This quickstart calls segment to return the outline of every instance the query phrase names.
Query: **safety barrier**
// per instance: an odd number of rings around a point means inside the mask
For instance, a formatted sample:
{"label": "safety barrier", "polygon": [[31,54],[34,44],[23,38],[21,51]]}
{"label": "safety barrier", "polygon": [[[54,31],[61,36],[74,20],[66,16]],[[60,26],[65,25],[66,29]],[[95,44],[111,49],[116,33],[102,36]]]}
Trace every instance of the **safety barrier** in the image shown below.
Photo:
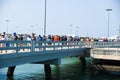
{"label": "safety barrier", "polygon": [[53,41],[21,41],[17,40],[19,41],[0,41],[0,52],[3,53],[16,53],[29,52],[40,51],[44,51],[45,52],[47,50],[61,50],[66,49],[81,48],[83,46],[85,46],[85,44],[81,42],[75,41],[61,41],[57,42]]}

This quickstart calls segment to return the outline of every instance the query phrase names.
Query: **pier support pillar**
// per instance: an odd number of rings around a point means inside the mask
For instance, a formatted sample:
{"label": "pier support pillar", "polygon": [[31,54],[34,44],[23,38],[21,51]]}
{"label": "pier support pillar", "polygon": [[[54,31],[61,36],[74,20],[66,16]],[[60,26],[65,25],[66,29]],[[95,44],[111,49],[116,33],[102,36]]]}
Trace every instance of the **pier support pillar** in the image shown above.
{"label": "pier support pillar", "polygon": [[7,73],[7,77],[13,77],[15,68],[17,66],[11,66],[13,67],[8,67]]}
{"label": "pier support pillar", "polygon": [[44,64],[45,76],[45,80],[52,80],[51,69],[50,64]]}
{"label": "pier support pillar", "polygon": [[58,80],[62,80],[60,76],[60,74],[61,74],[59,65],[56,65],[55,70],[56,75],[57,79]]}
{"label": "pier support pillar", "polygon": [[79,60],[81,60],[82,68],[83,71],[86,70],[86,61],[85,57],[80,57]]}

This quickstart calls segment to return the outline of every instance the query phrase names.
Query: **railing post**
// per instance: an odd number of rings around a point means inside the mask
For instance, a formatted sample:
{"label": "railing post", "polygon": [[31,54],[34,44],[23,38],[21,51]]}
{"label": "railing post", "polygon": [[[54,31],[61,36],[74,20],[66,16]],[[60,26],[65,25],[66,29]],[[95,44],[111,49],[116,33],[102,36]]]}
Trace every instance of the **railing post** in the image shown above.
{"label": "railing post", "polygon": [[33,41],[33,53],[35,51],[35,47],[36,43],[37,42]]}
{"label": "railing post", "polygon": [[84,42],[80,42],[79,40],[79,44],[80,48],[83,46],[85,46]]}
{"label": "railing post", "polygon": [[33,53],[34,52],[34,48],[35,42],[33,41],[31,41],[31,52]]}
{"label": "railing post", "polygon": [[74,43],[74,49],[76,45],[78,45],[76,40]]}
{"label": "railing post", "polygon": [[55,51],[55,42],[53,42],[54,48]]}
{"label": "railing post", "polygon": [[44,45],[43,49],[44,53],[46,50],[46,41],[44,41]]}
{"label": "railing post", "polygon": [[61,42],[61,51],[63,48],[64,42]]}
{"label": "railing post", "polygon": [[16,47],[16,53],[18,53],[18,41],[15,41]]}

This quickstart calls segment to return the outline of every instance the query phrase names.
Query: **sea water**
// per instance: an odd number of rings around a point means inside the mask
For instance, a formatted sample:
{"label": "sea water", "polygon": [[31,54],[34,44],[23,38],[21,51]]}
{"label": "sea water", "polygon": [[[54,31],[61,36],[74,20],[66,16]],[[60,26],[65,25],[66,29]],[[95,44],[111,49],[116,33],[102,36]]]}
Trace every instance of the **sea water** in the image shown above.
{"label": "sea water", "polygon": [[[52,73],[52,80],[120,80],[119,74],[109,74],[103,73],[105,74],[98,73],[94,76],[91,76],[90,67],[89,59],[87,59],[87,68],[84,72],[82,69],[81,62],[78,58],[73,57],[69,57],[67,58],[63,58],[61,61],[61,65],[57,66],[55,65],[51,65]],[[0,69],[0,80],[45,80],[44,65],[42,64],[26,64],[17,66],[16,67],[14,74],[14,77],[10,78],[7,78],[6,76],[7,68]]]}

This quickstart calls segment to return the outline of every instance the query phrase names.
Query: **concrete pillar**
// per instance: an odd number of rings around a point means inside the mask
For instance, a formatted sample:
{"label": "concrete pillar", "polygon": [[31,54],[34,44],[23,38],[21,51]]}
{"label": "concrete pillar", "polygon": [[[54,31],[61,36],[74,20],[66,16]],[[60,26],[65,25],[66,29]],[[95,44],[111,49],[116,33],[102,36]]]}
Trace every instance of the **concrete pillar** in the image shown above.
{"label": "concrete pillar", "polygon": [[57,77],[57,80],[61,80],[60,74],[61,74],[59,65],[56,65],[55,69],[55,73]]}
{"label": "concrete pillar", "polygon": [[45,80],[52,80],[52,77],[50,64],[44,64],[45,76]]}
{"label": "concrete pillar", "polygon": [[79,60],[81,60],[82,68],[83,71],[86,70],[86,62],[85,57],[80,57]]}
{"label": "concrete pillar", "polygon": [[7,77],[13,77],[15,68],[17,66],[11,66],[13,67],[8,67],[7,73]]}

